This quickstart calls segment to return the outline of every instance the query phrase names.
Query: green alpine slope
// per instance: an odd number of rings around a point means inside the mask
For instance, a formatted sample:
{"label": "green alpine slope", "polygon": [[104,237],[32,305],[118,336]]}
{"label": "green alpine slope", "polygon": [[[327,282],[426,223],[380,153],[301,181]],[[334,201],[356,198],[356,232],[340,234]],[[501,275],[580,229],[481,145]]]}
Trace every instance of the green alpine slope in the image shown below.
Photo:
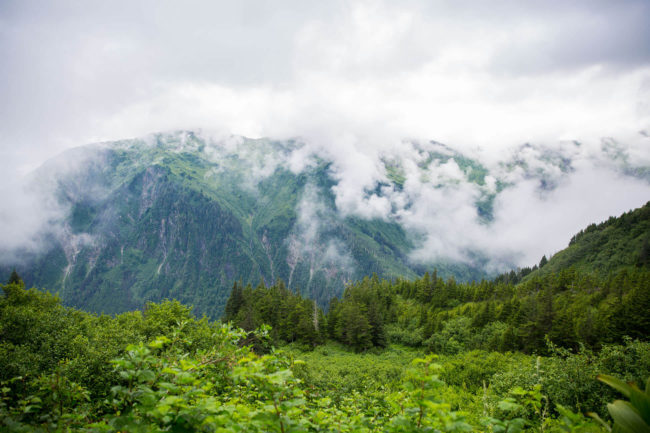
{"label": "green alpine slope", "polygon": [[[411,260],[423,245],[422,222],[414,228],[400,220],[401,216],[428,199],[413,192],[412,182],[453,195],[459,188],[471,192],[477,223],[489,226],[494,219],[494,198],[513,182],[508,170],[521,171],[525,179],[539,180],[541,190],[553,189],[559,175],[572,171],[570,158],[554,153],[545,153],[526,145],[502,171],[492,173],[478,161],[437,142],[408,142],[416,157],[403,158],[398,154],[386,154],[377,168],[382,174],[375,185],[358,193],[361,213],[338,208],[341,168],[321,155],[307,153],[309,146],[294,140],[249,139],[242,137],[209,137],[197,132],[179,131],[155,134],[142,138],[85,146],[65,152],[33,173],[33,188],[40,189],[44,201],[56,203],[48,224],[31,248],[7,252],[0,243],[0,271],[8,276],[14,266],[29,286],[44,287],[59,293],[65,304],[95,312],[115,313],[143,307],[146,302],[172,298],[194,306],[196,312],[215,318],[220,317],[234,282],[270,285],[281,278],[290,291],[312,298],[324,309],[332,298],[341,295],[346,284],[375,273],[381,278],[413,278],[435,268],[442,278],[454,277],[459,282],[488,278],[491,259],[484,250],[461,251],[464,262],[441,258],[426,264]],[[383,212],[382,219],[363,217],[368,198],[379,199],[398,196],[399,212]],[[545,161],[542,167],[525,165],[530,155]],[[635,255],[641,247],[641,238],[635,237],[632,243]],[[548,269],[563,256],[559,253]]]}
{"label": "green alpine slope", "polygon": [[[45,287],[60,294],[64,303],[90,311],[114,313],[142,307],[146,302],[172,298],[194,306],[196,313],[219,317],[235,280],[255,285],[262,280],[268,284],[283,278],[289,289],[314,299],[323,307],[333,297],[341,294],[346,283],[374,272],[383,277],[413,277],[423,272],[423,267],[410,264],[407,257],[414,243],[399,224],[382,220],[367,220],[337,213],[332,187],[337,183],[330,174],[330,163],[321,160],[296,174],[281,163],[298,144],[290,141],[280,142],[234,138],[217,146],[190,132],[153,135],[145,140],[132,140],[87,146],[69,151],[42,167],[35,175],[36,181],[53,185],[54,194],[67,211],[62,220],[52,222],[58,230],[43,235],[47,248],[19,253],[14,263],[5,263],[2,270],[9,272],[15,265],[28,286]],[[483,273],[466,265],[451,263],[437,263],[442,274],[465,279],[480,277]]]}
{"label": "green alpine slope", "polygon": [[571,267],[581,272],[595,273],[605,275],[625,268],[650,266],[650,201],[642,207],[625,213],[618,217],[611,217],[606,221],[597,224],[593,223],[572,237],[567,248],[555,254],[542,266],[528,274],[524,280],[529,280],[537,276],[542,276],[562,271]]}

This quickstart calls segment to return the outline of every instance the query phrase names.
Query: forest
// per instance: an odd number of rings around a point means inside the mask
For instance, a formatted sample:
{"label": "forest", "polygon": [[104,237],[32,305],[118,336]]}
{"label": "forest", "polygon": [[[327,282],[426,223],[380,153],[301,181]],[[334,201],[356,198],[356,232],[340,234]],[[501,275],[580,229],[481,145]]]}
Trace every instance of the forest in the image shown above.
{"label": "forest", "polygon": [[148,304],[144,309],[112,315],[90,313],[63,305],[57,295],[34,288],[27,289],[16,271],[0,288],[0,430],[10,432],[460,432],[650,432],[650,276],[648,238],[649,204],[640,209],[587,228],[573,238],[568,248],[530,268],[516,270],[489,280],[465,283],[439,277],[435,270],[415,279],[380,279],[375,274],[348,285],[341,298],[332,299],[326,312],[280,280],[271,285],[234,283],[222,320],[195,317],[191,307],[174,300]]}
{"label": "forest", "polygon": [[547,355],[556,347],[576,351],[580,349],[599,350],[606,344],[621,342],[626,338],[647,340],[650,327],[650,202],[644,207],[587,227],[572,238],[567,249],[560,251],[549,260],[544,256],[537,265],[503,274],[493,279],[460,283],[453,278],[443,279],[434,271],[415,279],[379,279],[376,274],[348,285],[341,298],[332,298],[326,315],[310,301],[289,291],[281,280],[267,288],[262,281],[256,288],[235,282],[226,306],[224,320],[250,332],[264,323],[272,326],[275,341],[294,342],[314,346],[328,339],[337,341],[358,352],[395,343],[436,353],[452,355],[469,350],[479,350]]}

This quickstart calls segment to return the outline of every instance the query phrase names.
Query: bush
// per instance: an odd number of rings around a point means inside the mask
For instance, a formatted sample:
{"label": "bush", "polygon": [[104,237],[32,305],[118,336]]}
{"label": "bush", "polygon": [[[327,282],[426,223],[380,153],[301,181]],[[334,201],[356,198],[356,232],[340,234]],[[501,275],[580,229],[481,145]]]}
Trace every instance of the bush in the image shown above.
{"label": "bush", "polygon": [[456,354],[466,349],[470,341],[471,319],[462,316],[453,318],[444,323],[443,329],[439,332],[434,334],[424,342],[426,346],[432,353],[451,355]]}
{"label": "bush", "polygon": [[385,328],[388,339],[391,343],[400,344],[411,347],[420,347],[423,341],[422,328],[410,329],[406,329],[396,324],[391,324],[389,325],[385,325]]}

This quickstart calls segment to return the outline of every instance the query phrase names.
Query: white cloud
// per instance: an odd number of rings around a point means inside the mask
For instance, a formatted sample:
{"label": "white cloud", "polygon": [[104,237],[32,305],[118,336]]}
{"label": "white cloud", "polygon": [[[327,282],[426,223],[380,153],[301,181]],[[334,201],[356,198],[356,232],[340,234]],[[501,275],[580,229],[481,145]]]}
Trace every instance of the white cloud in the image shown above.
{"label": "white cloud", "polygon": [[[69,238],[76,246],[88,242],[92,239],[86,234],[72,235],[64,221],[71,211],[70,202],[77,200],[95,200],[101,198],[104,192],[100,181],[89,180],[82,174],[95,164],[101,163],[102,153],[95,147],[69,150],[64,154],[42,166],[38,172],[22,178],[8,178],[0,187],[3,203],[0,208],[0,260],[16,259],[16,251],[23,253],[41,252],[45,248],[49,246],[52,239]],[[62,201],[58,189],[59,183],[65,183],[67,196]]]}
{"label": "white cloud", "polygon": [[[414,257],[424,260],[444,254],[463,260],[475,246],[520,264],[561,247],[559,240],[602,215],[617,214],[648,199],[647,184],[617,175],[623,165],[650,165],[650,145],[637,131],[650,129],[650,31],[644,18],[650,13],[650,5],[645,1],[599,2],[525,2],[498,0],[490,3],[432,1],[278,2],[271,6],[256,2],[186,2],[148,1],[98,4],[67,1],[50,4],[11,2],[0,4],[0,56],[5,60],[0,77],[0,167],[9,179],[25,173],[65,148],[89,142],[143,136],[153,131],[202,128],[226,136],[300,138],[306,145],[291,154],[286,166],[296,173],[314,163],[313,154],[332,160],[337,208],[344,214],[352,213],[368,218],[396,219],[424,237]],[[410,140],[438,140],[481,160],[493,175],[482,188],[465,182],[457,164],[451,161],[420,170],[424,152],[410,144]],[[489,228],[476,218],[474,203],[484,193],[495,192],[497,178],[519,184],[497,196],[494,225]],[[386,178],[382,161],[399,157],[408,176],[401,192],[384,188],[382,196],[372,193]],[[613,136],[624,148],[627,161],[603,162],[600,138]],[[544,147],[578,161],[574,174],[542,161]],[[509,171],[497,165],[511,156],[513,148],[527,142],[535,144],[515,154],[529,165]],[[27,218],[13,243],[28,237],[43,220]],[[537,187],[541,176],[554,182],[556,189],[541,195]],[[535,232],[524,235],[532,227],[555,227],[558,239]],[[259,176],[264,176],[281,162],[257,165]],[[431,185],[452,180],[456,183],[441,189]],[[12,215],[5,199],[0,215]],[[573,139],[583,143],[579,148],[567,143]],[[24,210],[35,204],[24,197]]]}
{"label": "white cloud", "polygon": [[286,240],[289,252],[287,262],[289,269],[288,286],[292,287],[294,269],[301,262],[309,267],[309,278],[307,284],[308,289],[316,272],[324,272],[328,278],[337,277],[350,280],[355,270],[354,261],[346,247],[339,239],[326,236],[324,232],[340,223],[339,218],[333,211],[325,206],[318,190],[315,186],[308,184],[304,190],[300,201],[296,210],[298,218],[292,232]]}
{"label": "white cloud", "polygon": [[523,266],[536,264],[543,254],[549,256],[566,247],[571,236],[591,223],[600,222],[641,205],[650,197],[650,188],[647,182],[622,176],[618,173],[605,169],[593,167],[582,161],[575,173],[548,195],[540,195],[534,180],[525,181],[512,188],[505,191],[499,196],[495,205],[495,223],[483,246],[491,250],[500,251],[504,257],[511,256],[515,264]]}
{"label": "white cloud", "polygon": [[359,1],[348,4],[304,5],[300,2],[281,2],[270,9],[247,1],[235,6],[227,3],[193,2],[180,6],[171,2],[145,2],[125,5],[96,5],[65,2],[45,7],[24,2],[6,6],[0,53],[6,60],[1,86],[5,96],[0,104],[0,151],[21,164],[51,156],[65,147],[98,140],[140,136],[157,130],[219,128],[240,136],[300,136],[323,143],[348,134],[372,143],[410,138],[434,139],[466,148],[481,147],[491,151],[527,141],[586,140],[629,133],[650,127],[650,46],[647,27],[638,19],[649,6],[639,1],[622,2],[615,8],[606,3],[550,4],[546,7],[507,1],[491,2],[490,7],[464,3]]}

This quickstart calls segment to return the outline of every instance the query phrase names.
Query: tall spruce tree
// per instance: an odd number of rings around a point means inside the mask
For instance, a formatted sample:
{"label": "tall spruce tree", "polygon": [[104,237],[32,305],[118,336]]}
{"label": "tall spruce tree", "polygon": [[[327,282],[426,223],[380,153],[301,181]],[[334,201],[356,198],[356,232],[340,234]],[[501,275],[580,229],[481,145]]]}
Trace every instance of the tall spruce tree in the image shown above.
{"label": "tall spruce tree", "polygon": [[16,271],[15,267],[11,273],[8,281],[7,284],[13,284],[24,285],[23,281]]}

